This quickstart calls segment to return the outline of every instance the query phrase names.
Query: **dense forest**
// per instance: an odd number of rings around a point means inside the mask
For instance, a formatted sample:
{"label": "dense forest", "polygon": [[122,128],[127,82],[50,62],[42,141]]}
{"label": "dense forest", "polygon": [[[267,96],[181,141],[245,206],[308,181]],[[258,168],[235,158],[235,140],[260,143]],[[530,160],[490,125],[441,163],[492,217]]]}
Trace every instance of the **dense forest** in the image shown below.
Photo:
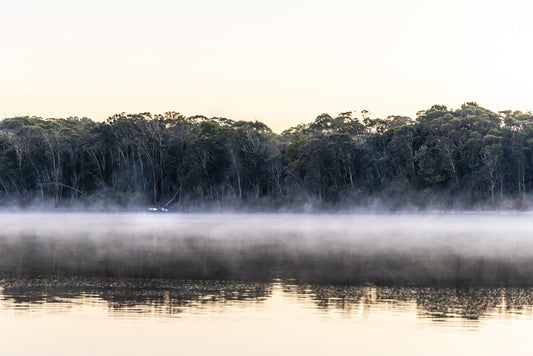
{"label": "dense forest", "polygon": [[333,117],[323,113],[311,123],[290,128],[279,134],[274,133],[263,123],[197,116],[187,117],[175,112],[153,115],[147,113],[114,115],[104,122],[95,122],[87,118],[45,119],[37,117],[14,117],[0,121],[0,207],[115,207],[133,209],[152,205],[177,210],[214,209],[409,209],[428,208],[459,209],[488,208],[525,209],[529,207],[533,177],[533,114],[514,111],[492,112],[473,103],[467,103],[454,111],[440,104],[418,113],[416,119],[393,115],[385,119],[372,119],[366,110],[358,118],[350,111]]}

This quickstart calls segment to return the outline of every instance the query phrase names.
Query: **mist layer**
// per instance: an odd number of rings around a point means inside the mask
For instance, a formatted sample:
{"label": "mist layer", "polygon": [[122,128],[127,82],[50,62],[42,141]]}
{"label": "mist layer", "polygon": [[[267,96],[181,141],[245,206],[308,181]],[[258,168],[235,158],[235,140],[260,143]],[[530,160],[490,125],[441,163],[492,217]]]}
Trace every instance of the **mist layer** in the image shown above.
{"label": "mist layer", "polygon": [[0,271],[6,275],[41,276],[45,275],[188,279],[203,280],[242,280],[267,281],[277,278],[289,278],[307,282],[351,284],[466,286],[533,286],[533,242],[530,235],[533,230],[533,216],[526,214],[375,215],[233,214],[94,214],[71,213],[67,214],[0,214],[4,227],[0,234]]}

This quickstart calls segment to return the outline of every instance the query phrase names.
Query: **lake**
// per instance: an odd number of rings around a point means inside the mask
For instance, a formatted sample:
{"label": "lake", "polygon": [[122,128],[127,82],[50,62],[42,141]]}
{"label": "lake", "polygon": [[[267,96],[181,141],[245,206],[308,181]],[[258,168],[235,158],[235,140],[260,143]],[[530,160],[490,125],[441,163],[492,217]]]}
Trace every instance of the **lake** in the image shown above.
{"label": "lake", "polygon": [[253,214],[202,214],[2,213],[0,217],[3,228],[0,235],[0,351],[6,355],[212,355],[323,355],[328,354],[401,355],[530,353],[529,335],[533,328],[533,216],[529,214],[391,214],[387,215]]}

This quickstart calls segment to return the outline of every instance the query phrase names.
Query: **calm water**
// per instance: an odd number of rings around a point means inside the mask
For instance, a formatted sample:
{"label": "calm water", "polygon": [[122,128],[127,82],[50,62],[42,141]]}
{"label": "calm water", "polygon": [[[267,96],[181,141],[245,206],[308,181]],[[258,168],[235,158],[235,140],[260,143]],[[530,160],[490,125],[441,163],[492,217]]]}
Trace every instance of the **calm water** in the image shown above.
{"label": "calm water", "polygon": [[533,263],[533,215],[492,214],[407,216],[245,215],[184,215],[151,216],[143,214],[2,214],[0,219],[4,228],[0,233],[0,355],[247,355],[402,355],[531,354],[530,336],[533,331],[533,285],[530,273]]}
{"label": "calm water", "polygon": [[494,355],[504,352],[515,354],[530,354],[530,334],[533,330],[533,290],[520,288],[400,288],[295,284],[290,281],[274,281],[270,283],[198,281],[140,280],[97,278],[70,278],[66,279],[11,279],[2,281],[0,312],[1,355],[149,355],[198,355],[211,354],[234,355],[297,355],[354,354],[377,355],[477,354]]}

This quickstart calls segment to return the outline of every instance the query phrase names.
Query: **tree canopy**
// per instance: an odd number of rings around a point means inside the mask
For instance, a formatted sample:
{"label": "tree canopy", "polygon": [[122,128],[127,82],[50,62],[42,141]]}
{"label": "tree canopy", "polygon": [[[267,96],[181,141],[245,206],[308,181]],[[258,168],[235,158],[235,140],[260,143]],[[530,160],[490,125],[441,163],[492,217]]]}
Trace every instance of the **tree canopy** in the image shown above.
{"label": "tree canopy", "polygon": [[154,205],[185,209],[240,207],[276,208],[333,207],[369,207],[378,202],[390,208],[417,207],[468,208],[484,205],[494,207],[527,208],[533,179],[533,116],[530,112],[504,111],[496,113],[469,102],[454,110],[438,104],[418,113],[416,119],[400,116],[372,119],[367,111],[362,111],[360,119],[354,112],[343,112],[336,116],[321,113],[313,122],[292,127],[277,135],[263,123],[197,116],[187,117],[175,112],[154,115],[147,113],[114,115],[103,123],[84,118],[46,119],[36,117],[13,117],[0,121],[0,204],[41,205],[69,206],[74,203],[114,205],[126,207]]}

